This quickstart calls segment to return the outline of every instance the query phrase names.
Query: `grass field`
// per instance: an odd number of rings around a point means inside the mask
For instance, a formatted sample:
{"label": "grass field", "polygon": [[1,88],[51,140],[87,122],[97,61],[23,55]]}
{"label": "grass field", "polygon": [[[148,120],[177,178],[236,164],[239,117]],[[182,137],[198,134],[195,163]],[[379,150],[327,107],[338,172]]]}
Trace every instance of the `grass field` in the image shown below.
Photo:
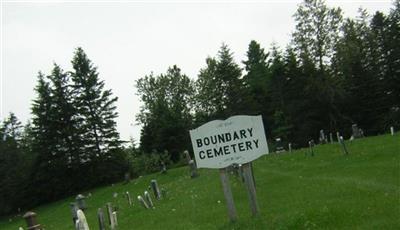
{"label": "grass field", "polygon": [[[119,206],[118,219],[120,230],[129,229],[400,229],[400,132],[394,136],[386,135],[361,139],[350,142],[346,142],[350,155],[343,155],[338,143],[315,146],[315,157],[305,156],[306,149],[297,150],[292,153],[272,154],[260,158],[254,162],[254,174],[256,182],[258,200],[261,212],[257,217],[251,217],[246,191],[241,181],[234,176],[230,176],[235,203],[238,213],[238,222],[229,223],[223,194],[219,177],[218,170],[200,170],[200,178],[190,179],[187,167],[169,170],[166,175],[156,174],[144,176],[129,183],[99,188],[84,192],[85,196],[89,192],[93,195],[87,199],[88,209],[85,213],[91,229],[98,229],[97,216],[97,208],[102,207],[109,201]],[[38,207],[33,210],[38,214],[38,221],[48,230],[56,230],[73,229],[69,203],[74,200],[70,198]],[[148,188],[151,179],[157,179],[159,186],[167,190],[167,198],[155,202],[155,210],[146,210],[139,205],[135,197]],[[0,218],[0,230],[16,230],[20,226],[27,227],[21,216]],[[134,206],[130,208],[123,194],[128,190],[134,200]],[[113,198],[114,191],[119,194],[117,198]]]}

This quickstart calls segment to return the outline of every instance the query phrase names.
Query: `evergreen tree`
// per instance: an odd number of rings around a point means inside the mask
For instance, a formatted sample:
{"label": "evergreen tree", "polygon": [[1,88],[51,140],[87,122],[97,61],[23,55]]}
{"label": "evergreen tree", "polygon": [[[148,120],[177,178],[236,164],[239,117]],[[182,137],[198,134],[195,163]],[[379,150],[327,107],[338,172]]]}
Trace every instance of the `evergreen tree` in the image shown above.
{"label": "evergreen tree", "polygon": [[95,161],[99,159],[103,160],[111,158],[111,153],[120,148],[121,141],[119,139],[119,135],[116,129],[116,124],[115,119],[117,115],[115,103],[118,97],[113,97],[111,90],[104,90],[105,82],[99,79],[97,70],[88,58],[83,49],[78,47],[72,60],[73,70],[71,73],[73,91],[74,95],[74,99],[73,103],[77,110],[81,139],[84,140],[84,152],[80,159],[83,162]]}
{"label": "evergreen tree", "polygon": [[241,70],[238,65],[234,62],[232,54],[227,45],[223,44],[219,50],[217,58],[206,58],[207,67],[200,70],[200,74],[196,83],[198,95],[197,96],[198,100],[196,116],[204,122],[214,119],[225,119],[233,115],[242,114],[246,114],[246,99],[243,82],[241,78]]}
{"label": "evergreen tree", "polygon": [[190,149],[190,139],[188,134],[192,124],[192,112],[191,110],[193,102],[194,87],[193,82],[176,66],[168,69],[166,73],[155,76],[151,74],[140,79],[136,83],[136,87],[143,103],[140,114],[137,117],[137,121],[144,126],[141,131],[141,142],[140,146],[143,152],[150,154],[152,152],[157,151],[157,153],[161,153],[167,150],[174,162],[178,161],[181,153],[185,150]]}
{"label": "evergreen tree", "polygon": [[267,85],[269,74],[268,70],[269,66],[267,59],[269,54],[264,51],[256,41],[252,40],[249,45],[247,53],[247,60],[243,61],[247,74],[243,78],[245,88],[242,89],[246,92],[249,99],[246,104],[247,104],[247,113],[252,114],[262,114],[265,121],[266,114],[266,110],[269,106],[267,95]]}

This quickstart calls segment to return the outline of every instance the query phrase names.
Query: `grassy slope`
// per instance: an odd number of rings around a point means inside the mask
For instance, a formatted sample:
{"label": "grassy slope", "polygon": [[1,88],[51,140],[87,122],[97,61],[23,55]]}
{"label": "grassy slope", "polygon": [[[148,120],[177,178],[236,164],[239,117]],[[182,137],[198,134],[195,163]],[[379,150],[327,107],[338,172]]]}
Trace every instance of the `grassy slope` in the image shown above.
{"label": "grassy slope", "polygon": [[[257,187],[257,193],[262,215],[251,218],[246,191],[238,178],[231,177],[231,181],[235,203],[239,218],[234,225],[228,222],[225,204],[217,170],[200,170],[201,177],[190,180],[187,167],[170,170],[167,175],[148,175],[135,180],[127,185],[120,184],[91,190],[92,196],[86,200],[90,208],[85,212],[91,229],[98,229],[96,216],[97,208],[103,206],[109,201],[119,205],[118,220],[120,230],[127,229],[320,229],[400,229],[400,133],[393,137],[388,135],[357,140],[346,143],[351,154],[344,157],[338,144],[328,144],[315,147],[316,157],[305,157],[306,149],[296,151],[292,154],[271,155],[258,159],[254,164],[254,171]],[[69,205],[73,201],[73,197],[36,208],[39,222],[48,229],[73,229]],[[160,186],[167,190],[167,198],[161,201],[155,201],[156,210],[145,210],[139,206],[135,197],[143,193],[152,178],[157,179]],[[0,229],[14,230],[26,225],[21,217],[0,219]],[[129,190],[135,203],[134,207],[128,207],[126,200],[122,193]],[[114,192],[120,193],[116,199],[111,196]]]}

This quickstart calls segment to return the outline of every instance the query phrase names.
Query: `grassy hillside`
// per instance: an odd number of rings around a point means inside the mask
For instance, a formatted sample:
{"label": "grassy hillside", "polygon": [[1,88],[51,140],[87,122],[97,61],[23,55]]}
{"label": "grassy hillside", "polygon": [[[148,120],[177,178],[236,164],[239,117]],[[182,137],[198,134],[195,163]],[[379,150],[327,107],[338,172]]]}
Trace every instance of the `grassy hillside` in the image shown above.
{"label": "grassy hillside", "polygon": [[[230,176],[235,203],[238,213],[238,222],[231,224],[228,220],[224,198],[217,170],[200,170],[200,177],[193,179],[189,178],[188,168],[184,167],[171,170],[165,175],[155,174],[142,177],[125,185],[119,184],[84,192],[85,196],[89,191],[92,195],[87,201],[89,207],[86,213],[91,229],[98,229],[96,211],[110,201],[119,206],[118,219],[120,229],[293,229],[400,229],[400,136],[398,132],[394,137],[387,135],[362,139],[346,143],[350,154],[346,156],[342,154],[340,147],[337,143],[315,146],[315,157],[305,157],[306,149],[278,155],[272,154],[254,161],[254,171],[261,214],[257,217],[251,217],[245,188],[238,178]],[[73,229],[69,204],[74,200],[71,198],[38,207],[34,210],[38,215],[38,221],[48,230]],[[160,187],[167,189],[167,197],[160,201],[154,201],[156,206],[155,210],[146,210],[139,206],[136,197],[148,187],[151,179],[157,179]],[[3,218],[0,221],[0,229],[14,230],[21,226],[25,227],[25,223],[20,216]],[[135,203],[133,207],[129,207],[123,193],[130,192]],[[119,194],[117,198],[113,198],[114,191]]]}

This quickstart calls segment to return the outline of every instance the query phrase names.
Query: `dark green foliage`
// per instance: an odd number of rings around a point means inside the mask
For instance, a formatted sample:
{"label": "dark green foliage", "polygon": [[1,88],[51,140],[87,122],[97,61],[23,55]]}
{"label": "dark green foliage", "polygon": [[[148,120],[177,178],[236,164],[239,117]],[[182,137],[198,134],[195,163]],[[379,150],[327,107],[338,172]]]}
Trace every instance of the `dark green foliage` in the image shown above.
{"label": "dark green foliage", "polygon": [[143,125],[141,133],[141,151],[149,154],[154,151],[161,153],[167,150],[174,162],[178,161],[182,152],[187,149],[191,149],[190,139],[188,135],[188,131],[192,125],[192,116],[191,112],[192,98],[194,94],[194,88],[193,83],[186,75],[182,74],[178,66],[174,66],[168,69],[166,73],[155,76],[151,74],[139,79],[136,83],[138,94],[141,98],[143,105],[141,108],[141,112],[137,117],[137,121]]}
{"label": "dark green foliage", "polygon": [[0,215],[6,214],[12,212],[17,212],[19,207],[26,205],[30,201],[24,200],[24,196],[26,193],[26,189],[28,181],[29,171],[31,167],[31,159],[29,155],[29,150],[27,147],[25,139],[25,133],[21,124],[13,113],[10,113],[8,117],[0,124],[0,185]]}

